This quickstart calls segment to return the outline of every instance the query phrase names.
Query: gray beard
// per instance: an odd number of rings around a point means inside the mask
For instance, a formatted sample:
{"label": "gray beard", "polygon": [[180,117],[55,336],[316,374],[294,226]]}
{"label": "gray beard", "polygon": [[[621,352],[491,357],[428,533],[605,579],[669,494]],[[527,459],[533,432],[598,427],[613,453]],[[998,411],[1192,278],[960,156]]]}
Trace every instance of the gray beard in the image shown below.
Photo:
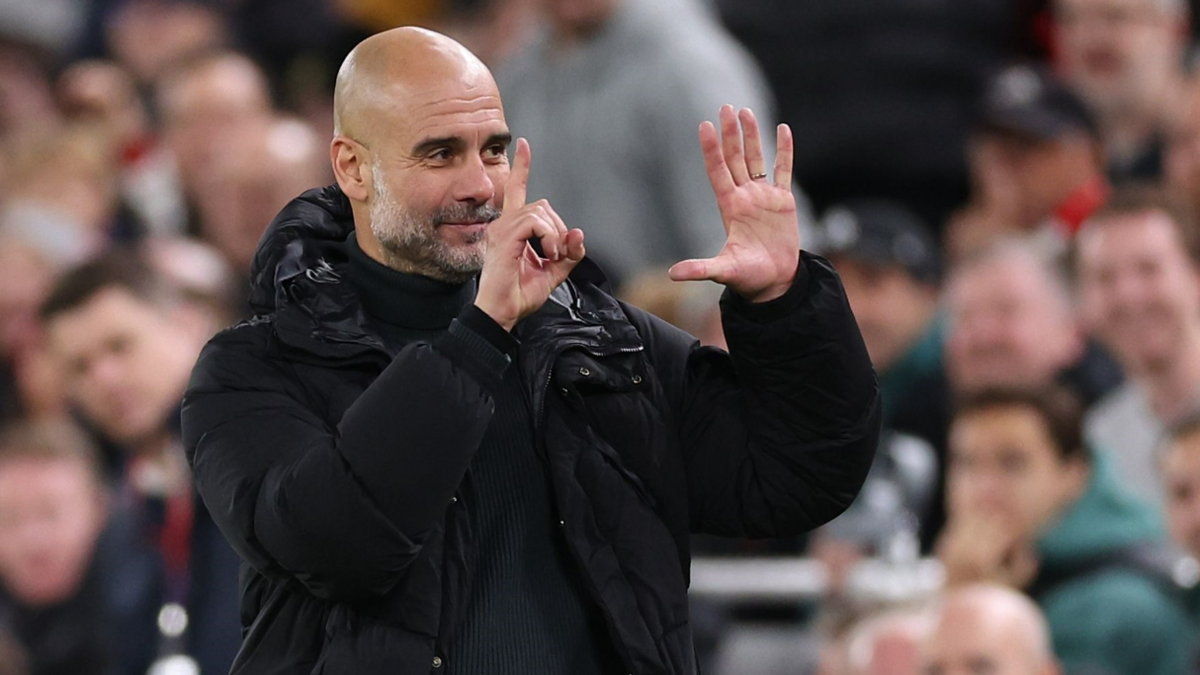
{"label": "gray beard", "polygon": [[390,191],[378,166],[372,166],[375,194],[370,210],[370,228],[383,250],[388,266],[399,271],[417,274],[450,283],[464,283],[475,277],[483,268],[484,248],[474,246],[484,241],[485,232],[472,233],[467,240],[468,246],[454,246],[437,237],[436,227],[445,222],[460,222],[476,220],[492,221],[499,217],[500,211],[486,204],[473,206],[461,203],[431,214],[420,214],[399,204]]}

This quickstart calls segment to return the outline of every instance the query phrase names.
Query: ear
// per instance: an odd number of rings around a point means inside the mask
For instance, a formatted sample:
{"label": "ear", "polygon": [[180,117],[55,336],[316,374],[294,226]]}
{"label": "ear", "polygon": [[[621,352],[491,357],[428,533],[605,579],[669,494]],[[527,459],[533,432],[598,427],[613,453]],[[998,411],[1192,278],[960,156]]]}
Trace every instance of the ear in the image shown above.
{"label": "ear", "polygon": [[370,164],[369,152],[364,145],[345,136],[339,135],[332,140],[330,148],[331,163],[337,183],[350,200],[357,202],[367,202],[370,190],[369,184]]}

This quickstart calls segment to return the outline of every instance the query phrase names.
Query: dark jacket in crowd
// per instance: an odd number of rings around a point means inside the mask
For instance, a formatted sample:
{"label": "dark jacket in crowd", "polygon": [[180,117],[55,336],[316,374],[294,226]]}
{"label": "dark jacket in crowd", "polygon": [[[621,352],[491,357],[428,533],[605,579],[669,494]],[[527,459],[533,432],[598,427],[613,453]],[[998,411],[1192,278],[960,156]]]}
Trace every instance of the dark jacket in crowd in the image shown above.
{"label": "dark jacket in crowd", "polygon": [[336,187],[307,192],[283,210],[265,235],[254,262],[251,303],[258,316],[215,337],[201,354],[185,399],[182,430],[199,490],[216,522],[246,562],[241,599],[246,638],[233,673],[260,675],[439,673],[472,589],[477,533],[471,529],[472,459],[494,413],[493,395],[507,367],[518,368],[526,388],[539,454],[547,469],[561,532],[626,670],[638,674],[696,673],[687,599],[690,532],[767,538],[795,534],[828,521],[851,504],[872,462],[880,416],[875,377],[839,281],[828,262],[804,253],[792,289],[776,300],[754,306],[727,292],[721,307],[731,354],[702,346],[680,330],[610,297],[598,270],[585,260],[537,313],[516,325],[517,353],[498,360],[479,309],[469,305],[435,343],[416,342],[392,354],[368,323],[353,285],[340,279],[346,263],[343,243],[354,229],[348,201]]}

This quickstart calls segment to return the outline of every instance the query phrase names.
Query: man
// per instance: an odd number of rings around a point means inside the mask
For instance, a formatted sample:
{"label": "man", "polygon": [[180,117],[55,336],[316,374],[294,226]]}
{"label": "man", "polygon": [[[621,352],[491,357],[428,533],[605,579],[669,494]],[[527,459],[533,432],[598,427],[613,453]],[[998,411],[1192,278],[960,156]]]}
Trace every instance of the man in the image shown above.
{"label": "man", "polygon": [[696,0],[537,0],[547,25],[528,48],[498,69],[498,80],[505,97],[505,112],[514,132],[527,137],[538,152],[539,172],[531,177],[530,196],[550,199],[564,220],[588,232],[590,253],[618,280],[627,280],[649,267],[668,265],[684,257],[710,256],[722,246],[721,232],[705,226],[719,218],[695,146],[693,129],[724,102],[753,109],[763,121],[768,119],[769,93],[755,62]]}
{"label": "man", "polygon": [[[1200,415],[1191,415],[1171,427],[1161,446],[1160,468],[1165,489],[1165,514],[1171,537],[1176,544],[1195,559],[1200,561]],[[1200,621],[1200,594],[1193,593],[1193,618]]]}
{"label": "man", "polygon": [[177,162],[179,186],[187,200],[196,200],[198,192],[206,182],[213,180],[214,169],[222,162],[225,146],[241,132],[268,124],[272,113],[272,102],[267,78],[255,63],[243,55],[232,52],[222,52],[193,58],[167,71],[156,88],[156,100],[165,142]]}
{"label": "man", "polygon": [[64,274],[41,307],[41,317],[46,327],[50,352],[64,374],[66,393],[82,417],[104,440],[121,450],[120,506],[130,511],[140,534],[155,547],[156,607],[184,608],[189,620],[183,649],[199,661],[204,672],[227,671],[240,640],[235,592],[238,560],[194,494],[177,427],[180,402],[191,368],[204,342],[215,330],[209,320],[213,313],[185,299],[165,277],[157,274],[138,256],[119,249]]}
{"label": "man", "polygon": [[1094,120],[1083,102],[1045,71],[1027,66],[1013,66],[998,73],[989,84],[969,146],[968,157],[973,185],[970,202],[954,216],[947,230],[947,247],[953,260],[962,260],[1003,238],[1028,237],[1033,239],[1051,255],[1063,253],[1081,222],[1103,203],[1108,191],[1103,158]]}
{"label": "man", "polygon": [[949,522],[938,547],[950,587],[979,582],[999,583],[1027,593],[1039,604],[1049,623],[1054,650],[1068,671],[1092,669],[1116,675],[1151,675],[1183,672],[1191,654],[1191,634],[1183,608],[1168,590],[1170,582],[1150,561],[1161,552],[1161,535],[1154,512],[1121,492],[1103,455],[1094,455],[1083,445],[1079,404],[1065,391],[1053,388],[1037,390],[987,390],[963,399],[952,424],[948,484]]}
{"label": "man", "polygon": [[297,194],[312,185],[326,183],[328,171],[323,140],[309,125],[297,119],[279,118],[244,127],[231,134],[231,147],[223,149],[210,166],[207,178],[197,186],[195,203],[201,236],[221,253],[229,264],[243,277],[248,272],[256,247],[265,227],[279,210]]}
{"label": "man", "polygon": [[[83,435],[66,423],[14,423],[0,431],[0,632],[11,632],[28,656],[31,668],[38,673],[108,673],[116,665],[118,657],[109,631],[113,617],[107,591],[111,581],[97,560],[97,546],[107,518],[108,502],[97,458]],[[141,665],[143,673],[149,664],[148,658]]]}
{"label": "man", "polygon": [[[0,432],[0,636],[11,632],[24,651],[32,673],[94,673],[106,675],[145,675],[158,655],[157,624],[160,600],[152,596],[156,582],[152,552],[131,523],[127,509],[113,499],[93,443],[72,423],[59,419],[10,422]],[[6,667],[10,656],[0,649]]]}
{"label": "man", "polygon": [[945,360],[948,378],[954,392],[969,392],[996,386],[1042,386],[1057,382],[1066,384],[1088,404],[1098,400],[1121,380],[1110,360],[1087,342],[1074,312],[1069,287],[1057,269],[1046,263],[1043,255],[1029,242],[1004,242],[960,264],[948,279],[946,295],[948,320]]}
{"label": "man", "polygon": [[1133,180],[1154,180],[1161,176],[1161,136],[1184,83],[1184,59],[1189,37],[1188,26],[1189,14],[1186,0],[1055,0],[1053,6],[1059,69],[1065,80],[1088,104],[1096,116],[1111,179],[1118,185]]}
{"label": "man", "polygon": [[1200,210],[1200,80],[1194,74],[1190,76],[1178,107],[1172,117],[1168,130],[1164,160],[1164,176],[1169,187],[1187,199],[1194,210]]}
{"label": "man", "polygon": [[309,192],[283,210],[266,235],[255,259],[251,303],[260,316],[214,338],[199,358],[183,409],[184,433],[200,492],[250,570],[242,589],[247,634],[234,673],[309,673],[317,662],[330,673],[694,673],[695,666],[686,595],[689,533],[700,530],[727,535],[782,536],[812,527],[845,509],[865,476],[879,431],[876,389],[864,347],[835,276],[823,260],[798,254],[798,232],[790,182],[791,137],[783,126],[773,181],[768,182],[754,115],[722,108],[720,137],[711,123],[701,127],[702,145],[729,239],[717,258],[683,261],[670,270],[674,280],[712,279],[728,285],[723,319],[732,354],[696,346],[691,338],[607,295],[596,267],[583,259],[583,232],[568,228],[546,201],[525,203],[530,147],[518,141],[512,168],[507,161],[508,130],[496,85],[485,66],[456,42],[422,29],[400,28],[363,40],[344,61],[335,88],[336,128],[330,154],[339,186]]}
{"label": "man", "polygon": [[926,225],[901,205],[879,200],[858,200],[830,209],[820,221],[825,254],[837,268],[879,379],[885,435],[871,475],[855,505],[822,531],[810,553],[828,562],[857,559],[858,555],[880,553],[898,536],[915,535],[918,526],[928,541],[943,521],[939,484],[939,460],[949,416],[949,396],[942,367],[942,326],[936,319],[940,272],[936,246]]}
{"label": "man", "polygon": [[1059,675],[1060,669],[1050,645],[1050,632],[1045,618],[1035,604],[1018,592],[995,585],[974,585],[951,591],[941,604],[933,631],[925,650],[925,675]]}
{"label": "man", "polygon": [[1088,222],[1079,236],[1077,255],[1077,277],[1085,322],[1091,331],[1112,353],[1128,376],[1128,382],[1096,405],[1086,418],[1085,431],[1090,443],[1111,455],[1121,475],[1138,496],[1162,505],[1162,491],[1154,454],[1165,428],[1200,406],[1200,257],[1195,218],[1186,204],[1153,188],[1131,188],[1115,193],[1111,204]]}
{"label": "man", "polygon": [[847,675],[920,675],[922,648],[932,629],[932,618],[928,607],[916,605],[888,610],[864,619],[852,631],[848,638],[847,661]]}
{"label": "man", "polygon": [[879,200],[859,200],[829,209],[820,222],[825,254],[838,270],[873,364],[879,375],[885,427],[896,426],[923,436],[921,414],[911,409],[913,394],[926,388],[930,379],[941,377],[942,330],[935,320],[939,301],[940,264],[936,245],[927,226],[901,205]]}

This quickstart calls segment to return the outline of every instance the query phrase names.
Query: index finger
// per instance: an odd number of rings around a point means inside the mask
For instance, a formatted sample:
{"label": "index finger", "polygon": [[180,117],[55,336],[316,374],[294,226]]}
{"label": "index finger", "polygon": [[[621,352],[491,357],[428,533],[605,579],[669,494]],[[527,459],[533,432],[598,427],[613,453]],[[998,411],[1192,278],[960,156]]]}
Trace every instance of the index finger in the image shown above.
{"label": "index finger", "polygon": [[531,149],[526,139],[520,137],[517,141],[510,173],[505,185],[505,193],[502,211],[507,212],[522,208],[526,202],[527,187],[531,157]]}

